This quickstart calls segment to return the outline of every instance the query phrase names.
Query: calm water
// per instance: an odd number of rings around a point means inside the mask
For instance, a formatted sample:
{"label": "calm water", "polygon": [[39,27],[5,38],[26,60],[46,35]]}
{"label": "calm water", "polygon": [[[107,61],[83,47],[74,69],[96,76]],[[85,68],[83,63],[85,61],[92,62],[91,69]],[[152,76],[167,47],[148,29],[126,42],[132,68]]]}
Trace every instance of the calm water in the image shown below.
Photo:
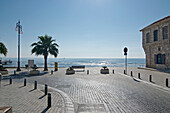
{"label": "calm water", "polygon": [[[124,59],[112,58],[48,58],[48,67],[54,67],[54,62],[58,62],[60,68],[61,67],[67,67],[75,65],[85,65],[87,67],[100,67],[104,66],[113,67],[124,67],[125,61]],[[28,60],[34,60],[34,64],[35,64],[39,67],[43,67],[44,65],[44,59],[42,58],[21,58],[21,67],[25,67],[25,64],[28,64]],[[128,66],[131,67],[144,67],[145,65],[145,59],[128,59]],[[12,64],[5,65],[5,67],[17,67],[17,58],[6,58],[2,58],[2,60],[8,60],[10,59],[12,62]]]}

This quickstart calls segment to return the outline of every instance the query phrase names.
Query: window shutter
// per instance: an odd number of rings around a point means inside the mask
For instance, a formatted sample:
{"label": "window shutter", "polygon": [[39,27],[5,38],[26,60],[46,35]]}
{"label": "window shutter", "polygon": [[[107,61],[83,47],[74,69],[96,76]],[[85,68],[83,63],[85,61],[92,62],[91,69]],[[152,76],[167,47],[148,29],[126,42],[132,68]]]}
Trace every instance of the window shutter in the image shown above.
{"label": "window shutter", "polygon": [[157,55],[154,55],[154,59],[156,65],[157,63]]}
{"label": "window shutter", "polygon": [[162,54],[162,64],[165,64],[165,54]]}

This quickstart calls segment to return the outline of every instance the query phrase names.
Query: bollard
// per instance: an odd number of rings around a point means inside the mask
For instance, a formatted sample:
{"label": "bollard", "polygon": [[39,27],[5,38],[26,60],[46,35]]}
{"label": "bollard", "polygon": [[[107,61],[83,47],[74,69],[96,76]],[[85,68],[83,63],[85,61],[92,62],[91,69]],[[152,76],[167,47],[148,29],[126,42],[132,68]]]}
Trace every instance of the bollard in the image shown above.
{"label": "bollard", "polygon": [[12,78],[10,78],[10,83],[8,84],[12,84]]}
{"label": "bollard", "polygon": [[149,76],[149,81],[152,82],[152,75]]}
{"label": "bollard", "polygon": [[124,69],[124,74],[126,74],[125,70]]}
{"label": "bollard", "polygon": [[34,89],[37,89],[37,81],[35,81],[34,84]]}
{"label": "bollard", "polygon": [[47,103],[48,101],[47,106],[49,109],[51,106],[51,93],[48,93],[48,100]]}
{"label": "bollard", "polygon": [[114,68],[113,70],[113,75],[114,73]]}
{"label": "bollard", "polygon": [[45,95],[47,95],[48,91],[48,86],[49,85],[45,84]]}
{"label": "bollard", "polygon": [[53,70],[51,70],[51,74],[53,74]]}
{"label": "bollard", "polygon": [[87,70],[87,76],[89,74],[89,70]]}
{"label": "bollard", "polygon": [[141,79],[140,77],[140,73],[138,73],[138,78]]}
{"label": "bollard", "polygon": [[24,79],[24,86],[26,86],[26,79]]}
{"label": "bollard", "polygon": [[16,71],[14,69],[14,75],[16,75]]}
{"label": "bollard", "polygon": [[168,85],[168,78],[166,78],[166,87],[170,87]]}
{"label": "bollard", "polygon": [[133,76],[133,72],[131,70],[131,76]]}

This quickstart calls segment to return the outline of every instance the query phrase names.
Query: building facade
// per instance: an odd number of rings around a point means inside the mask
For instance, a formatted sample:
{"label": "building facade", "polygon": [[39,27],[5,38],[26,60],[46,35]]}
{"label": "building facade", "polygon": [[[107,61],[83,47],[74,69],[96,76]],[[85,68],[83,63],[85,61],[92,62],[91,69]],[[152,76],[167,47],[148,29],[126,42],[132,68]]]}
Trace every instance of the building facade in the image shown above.
{"label": "building facade", "polygon": [[146,58],[146,67],[161,69],[165,69],[170,68],[170,16],[168,16],[155,22],[144,28],[140,30],[142,33],[142,45],[145,52]]}

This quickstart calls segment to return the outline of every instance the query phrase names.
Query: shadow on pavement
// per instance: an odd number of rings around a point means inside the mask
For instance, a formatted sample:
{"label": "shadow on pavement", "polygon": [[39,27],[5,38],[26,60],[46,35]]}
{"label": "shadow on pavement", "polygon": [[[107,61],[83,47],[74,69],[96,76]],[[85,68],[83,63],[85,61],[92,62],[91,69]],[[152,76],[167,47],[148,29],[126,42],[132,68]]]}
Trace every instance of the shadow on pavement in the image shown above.
{"label": "shadow on pavement", "polygon": [[2,80],[6,80],[10,78],[15,79],[21,79],[27,77],[40,76],[44,75],[50,72],[42,72],[38,75],[30,75],[28,71],[26,72],[22,72],[18,74],[14,75],[15,74],[11,74],[7,76],[4,76]]}
{"label": "shadow on pavement", "polygon": [[26,86],[21,86],[18,88],[22,88]]}
{"label": "shadow on pavement", "polygon": [[49,108],[48,107],[44,109],[41,113],[46,113]]}
{"label": "shadow on pavement", "polygon": [[140,82],[140,81],[132,77],[135,82]]}
{"label": "shadow on pavement", "polygon": [[28,92],[31,92],[35,90],[36,89],[33,89]]}
{"label": "shadow on pavement", "polygon": [[42,95],[44,96],[39,97],[39,99],[41,99],[47,95]]}
{"label": "shadow on pavement", "polygon": [[3,86],[7,86],[12,84],[6,84]]}

